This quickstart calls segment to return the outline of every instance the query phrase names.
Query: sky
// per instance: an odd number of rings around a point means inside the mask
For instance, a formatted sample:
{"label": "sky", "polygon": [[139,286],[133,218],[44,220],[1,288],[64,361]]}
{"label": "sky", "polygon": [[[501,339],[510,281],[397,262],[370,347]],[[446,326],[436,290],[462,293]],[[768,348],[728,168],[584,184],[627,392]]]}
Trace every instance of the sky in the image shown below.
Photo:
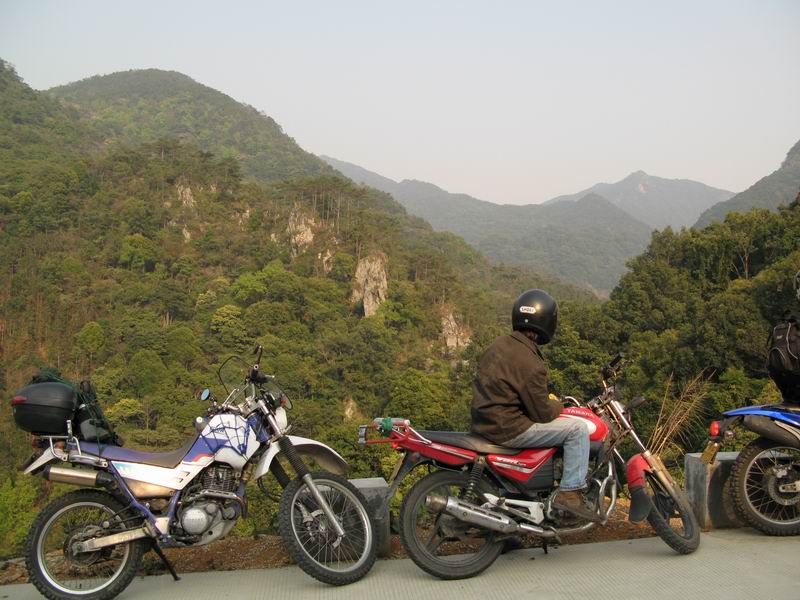
{"label": "sky", "polygon": [[599,183],[616,181],[637,170],[668,178],[688,178],[737,193],[777,168],[800,135],[800,0],[545,1],[280,1],[238,2],[1,0],[0,5],[0,57],[12,63],[27,83],[38,90],[96,75],[137,68],[158,68],[179,71],[271,115],[305,150],[351,162],[396,180],[418,179],[497,203],[537,203]]}

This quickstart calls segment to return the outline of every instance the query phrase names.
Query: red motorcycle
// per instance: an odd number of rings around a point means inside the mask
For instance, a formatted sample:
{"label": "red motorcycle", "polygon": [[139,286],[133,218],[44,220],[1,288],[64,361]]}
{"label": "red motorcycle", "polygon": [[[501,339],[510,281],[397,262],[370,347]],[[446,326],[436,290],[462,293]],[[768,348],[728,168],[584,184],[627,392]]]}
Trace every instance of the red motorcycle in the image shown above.
{"label": "red motorcycle", "polygon": [[[460,579],[477,575],[490,566],[501,553],[508,537],[526,535],[540,538],[545,548],[548,542],[560,543],[560,537],[589,529],[595,524],[554,508],[551,503],[558,488],[563,453],[561,448],[507,449],[469,432],[416,431],[407,419],[377,418],[372,424],[360,426],[359,439],[360,444],[388,443],[402,455],[391,476],[387,506],[401,482],[416,468],[426,464],[429,472],[416,482],[403,499],[400,515],[401,538],[407,554],[426,572],[443,579]],[[564,398],[565,407],[559,418],[581,419],[589,426],[591,446],[587,498],[592,502],[601,524],[606,523],[626,482],[630,498],[629,521],[640,522],[646,519],[659,536],[680,555],[696,551],[700,541],[699,527],[687,499],[658,456],[650,452],[635,432],[628,413],[645,401],[639,398],[626,407],[618,399],[612,382],[623,362],[620,354],[601,370],[603,393],[584,404],[572,397]],[[628,438],[641,451],[625,461],[618,447]]]}

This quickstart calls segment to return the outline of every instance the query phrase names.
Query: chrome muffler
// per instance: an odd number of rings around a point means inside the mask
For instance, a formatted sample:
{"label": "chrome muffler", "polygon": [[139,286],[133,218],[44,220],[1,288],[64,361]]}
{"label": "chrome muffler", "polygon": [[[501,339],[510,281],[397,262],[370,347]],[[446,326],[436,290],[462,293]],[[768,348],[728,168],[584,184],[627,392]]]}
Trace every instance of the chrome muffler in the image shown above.
{"label": "chrome muffler", "polygon": [[494,531],[507,534],[520,533],[531,534],[546,538],[556,537],[556,532],[552,530],[547,530],[531,524],[519,523],[507,516],[450,496],[446,498],[440,495],[429,495],[426,499],[426,506],[432,511],[438,513],[443,512],[461,521],[482,527]]}
{"label": "chrome muffler", "polygon": [[50,481],[87,487],[108,487],[114,484],[114,478],[104,472],[100,471],[76,468],[66,468],[48,465],[43,470],[42,474],[45,479]]}

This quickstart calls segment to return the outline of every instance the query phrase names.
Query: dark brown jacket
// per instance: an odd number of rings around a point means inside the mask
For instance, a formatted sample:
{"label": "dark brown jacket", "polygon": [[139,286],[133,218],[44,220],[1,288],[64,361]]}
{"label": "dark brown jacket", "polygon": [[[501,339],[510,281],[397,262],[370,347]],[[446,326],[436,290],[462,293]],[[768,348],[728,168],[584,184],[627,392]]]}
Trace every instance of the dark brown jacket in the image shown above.
{"label": "dark brown jacket", "polygon": [[499,337],[484,353],[480,360],[477,377],[473,385],[474,393],[471,410],[471,431],[497,444],[501,444],[519,435],[535,423],[550,422],[559,415],[562,407],[560,403],[548,399],[547,370],[538,345],[518,331],[513,334]]}

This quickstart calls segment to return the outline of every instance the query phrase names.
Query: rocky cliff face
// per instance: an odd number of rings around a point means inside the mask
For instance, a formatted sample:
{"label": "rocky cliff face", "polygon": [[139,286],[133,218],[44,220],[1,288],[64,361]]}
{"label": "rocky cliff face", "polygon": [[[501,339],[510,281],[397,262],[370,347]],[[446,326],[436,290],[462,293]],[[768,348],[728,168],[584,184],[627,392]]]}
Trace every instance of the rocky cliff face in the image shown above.
{"label": "rocky cliff face", "polygon": [[295,205],[290,213],[287,228],[292,256],[295,257],[302,253],[306,248],[312,244],[315,236],[314,231],[316,224],[314,218],[310,215],[299,205]]}
{"label": "rocky cliff face", "polygon": [[317,258],[320,263],[322,267],[323,271],[326,275],[330,273],[333,267],[333,254],[330,249],[331,248],[326,248],[324,252],[318,253]]}
{"label": "rocky cliff face", "polygon": [[388,287],[388,279],[386,267],[388,260],[385,254],[379,252],[361,258],[357,264],[351,298],[353,304],[362,304],[364,316],[369,317],[376,313],[380,304],[386,300]]}
{"label": "rocky cliff face", "polygon": [[469,345],[471,338],[471,332],[469,328],[459,323],[456,319],[452,309],[447,309],[443,312],[442,319],[442,335],[446,348],[448,352],[455,352]]}
{"label": "rocky cliff face", "polygon": [[349,397],[344,400],[343,407],[343,417],[345,421],[351,421],[360,420],[364,418],[361,412],[359,411],[358,406],[352,397]]}
{"label": "rocky cliff face", "polygon": [[184,208],[193,208],[195,205],[195,199],[192,190],[190,186],[184,186],[178,183],[177,188],[178,200]]}

